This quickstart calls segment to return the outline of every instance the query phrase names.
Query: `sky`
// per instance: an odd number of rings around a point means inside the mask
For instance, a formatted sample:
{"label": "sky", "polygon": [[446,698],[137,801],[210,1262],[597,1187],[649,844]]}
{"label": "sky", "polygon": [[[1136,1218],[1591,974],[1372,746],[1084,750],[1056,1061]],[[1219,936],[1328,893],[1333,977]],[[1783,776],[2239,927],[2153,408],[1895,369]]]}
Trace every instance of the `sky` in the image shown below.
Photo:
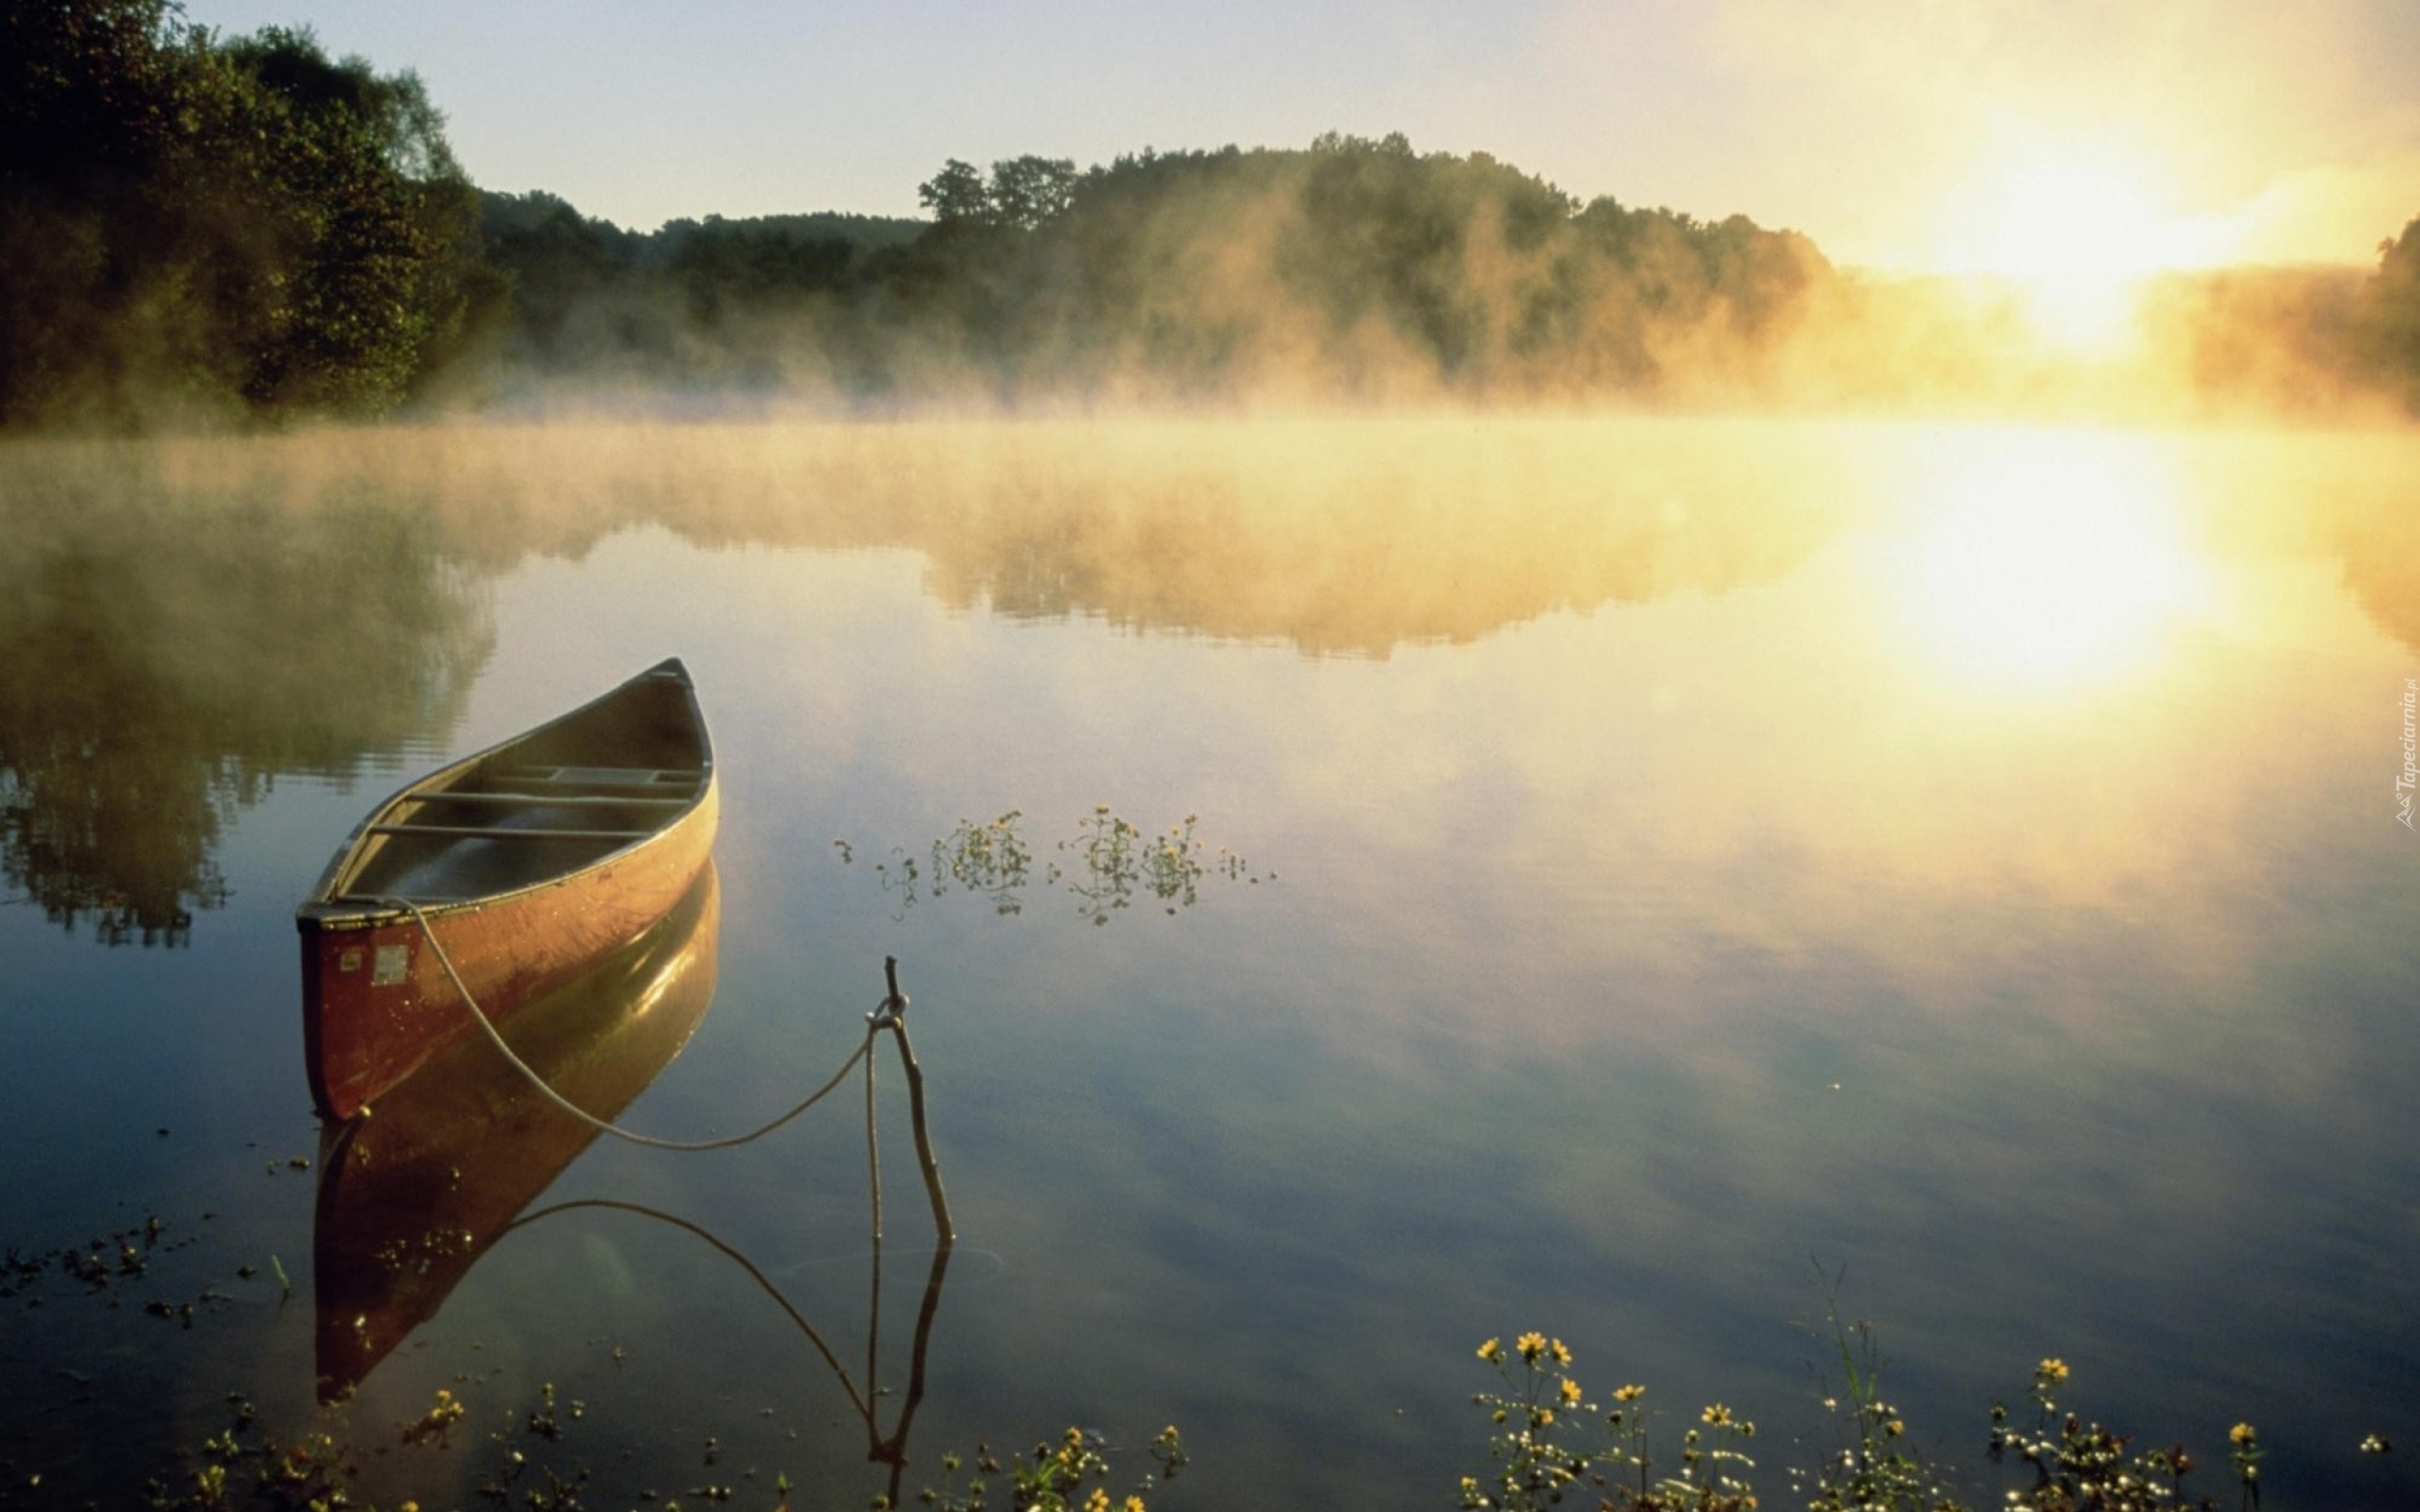
{"label": "sky", "polygon": [[1319,132],[1406,133],[1420,151],[1488,151],[1572,193],[1804,231],[1839,263],[1902,271],[2137,270],[2238,262],[2371,264],[2420,208],[2420,2],[2394,0],[1033,0],[986,5],[928,0],[186,0],[187,17],[228,32],[308,24],[329,50],[423,76],[471,178],[491,190],[551,190],[588,213],[645,231],[674,217],[828,210],[917,215],[916,187],[951,157],[980,163],[1028,153],[1095,163],[1144,147],[1304,146]]}

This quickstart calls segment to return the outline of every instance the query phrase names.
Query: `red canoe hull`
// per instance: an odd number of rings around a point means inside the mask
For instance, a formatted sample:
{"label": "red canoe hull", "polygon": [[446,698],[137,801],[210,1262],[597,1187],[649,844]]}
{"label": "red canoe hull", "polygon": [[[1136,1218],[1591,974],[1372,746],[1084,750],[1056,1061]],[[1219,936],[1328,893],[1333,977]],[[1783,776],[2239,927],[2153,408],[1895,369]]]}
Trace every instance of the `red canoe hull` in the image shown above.
{"label": "red canoe hull", "polygon": [[[709,859],[718,822],[719,795],[699,719],[695,776],[678,802],[654,798],[621,807],[568,808],[567,804],[611,805],[613,798],[507,795],[509,765],[561,725],[588,716],[625,690],[431,775],[391,797],[360,826],[297,916],[301,934],[305,1059],[314,1101],[323,1118],[348,1120],[449,1044],[480,1032],[461,998],[464,988],[493,1022],[508,1023],[517,1010],[565,985],[661,920],[690,889]],[[390,877],[412,875],[390,861],[389,885],[381,886],[379,848],[418,846],[436,858],[421,873],[475,872],[477,853],[510,855],[515,863],[550,848],[577,858],[561,868],[523,863],[511,885],[483,896],[419,897]],[[586,840],[531,839],[564,831],[536,829],[482,839],[461,814],[482,820],[498,805],[557,824],[632,824],[631,812],[643,813],[647,832],[593,830]],[[681,694],[695,713],[685,676],[674,662]],[[417,902],[418,918],[392,899]]]}

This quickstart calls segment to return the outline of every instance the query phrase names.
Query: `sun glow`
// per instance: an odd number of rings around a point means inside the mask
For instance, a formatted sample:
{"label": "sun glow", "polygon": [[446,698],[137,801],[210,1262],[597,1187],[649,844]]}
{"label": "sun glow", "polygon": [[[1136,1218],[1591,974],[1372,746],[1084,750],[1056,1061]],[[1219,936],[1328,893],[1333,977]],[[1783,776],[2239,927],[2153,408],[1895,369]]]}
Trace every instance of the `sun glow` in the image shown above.
{"label": "sun glow", "polygon": [[1914,641],[1959,678],[1992,695],[2037,695],[2117,680],[2157,656],[2167,636],[2211,591],[2208,568],[2192,545],[2171,475],[2142,445],[2110,438],[2034,433],[1996,438],[1962,437],[1947,468],[1926,483],[1918,524],[1893,563]]}
{"label": "sun glow", "polygon": [[2121,352],[2132,342],[2139,284],[2162,270],[2208,266],[2223,258],[2213,226],[2167,214],[2157,186],[2160,177],[2111,151],[2080,150],[2028,155],[1982,180],[1955,215],[1938,261],[1949,270],[2006,280],[2018,287],[2038,335],[2060,348],[2104,357]]}

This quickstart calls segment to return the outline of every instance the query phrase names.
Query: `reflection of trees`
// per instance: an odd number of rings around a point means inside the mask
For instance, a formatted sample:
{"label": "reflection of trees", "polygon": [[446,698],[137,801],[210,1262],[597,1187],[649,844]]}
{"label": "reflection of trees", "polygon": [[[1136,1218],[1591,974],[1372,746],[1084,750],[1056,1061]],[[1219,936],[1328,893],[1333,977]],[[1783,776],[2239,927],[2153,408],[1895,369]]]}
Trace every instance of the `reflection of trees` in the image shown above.
{"label": "reflection of trees", "polygon": [[[424,479],[461,553],[501,564],[527,551],[576,555],[622,526],[655,524],[703,544],[908,548],[925,556],[936,597],[1024,619],[1095,613],[1120,627],[1289,644],[1311,655],[1384,656],[1404,644],[1473,639],[1543,614],[1776,579],[1845,527],[1866,503],[1841,431],[1764,421],[1426,418],[1310,421],[1087,421],[568,425],[430,434],[400,431],[347,438],[341,477]],[[285,460],[264,450],[263,469],[327,467],[299,441]]]}
{"label": "reflection of trees", "polygon": [[215,906],[226,893],[215,855],[225,824],[289,772],[350,777],[367,757],[390,756],[446,729],[492,640],[478,590],[449,560],[426,510],[339,489],[323,504],[291,507],[242,490],[165,491],[156,469],[132,450],[43,448],[14,454],[0,470],[0,524],[11,545],[0,567],[0,878],[71,930],[88,919],[103,942],[182,943],[195,910]]}
{"label": "reflection of trees", "polygon": [[2339,541],[2343,552],[2343,576],[2346,586],[2377,627],[2420,657],[2420,521],[2407,507],[2395,511],[2370,515],[2344,529]]}

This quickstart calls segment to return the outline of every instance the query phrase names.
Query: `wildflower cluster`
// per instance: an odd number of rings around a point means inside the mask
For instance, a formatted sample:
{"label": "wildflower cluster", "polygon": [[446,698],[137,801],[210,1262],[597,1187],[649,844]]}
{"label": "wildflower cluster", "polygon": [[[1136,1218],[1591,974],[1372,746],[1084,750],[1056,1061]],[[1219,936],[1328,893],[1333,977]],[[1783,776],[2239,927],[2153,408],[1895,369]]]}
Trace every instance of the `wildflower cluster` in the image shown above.
{"label": "wildflower cluster", "polygon": [[[1501,1389],[1474,1396],[1492,1422],[1488,1472],[1461,1478],[1459,1505],[1466,1510],[1534,1512],[1573,1500],[1602,1512],[1752,1512],[1757,1505],[1745,1445],[1756,1428],[1725,1402],[1707,1403],[1683,1435],[1675,1463],[1651,1464],[1640,1384],[1618,1386],[1601,1414],[1569,1372],[1574,1356],[1560,1339],[1527,1332],[1511,1342],[1490,1337],[1475,1351],[1502,1380]],[[2041,1359],[2029,1384],[2036,1422],[2021,1427],[2003,1404],[1991,1407],[1990,1457],[2031,1467],[2033,1485],[2005,1491],[2005,1512],[2217,1512],[2215,1501],[2187,1499],[2181,1484],[2195,1463],[2183,1447],[2139,1451],[2123,1435],[2060,1407],[2060,1396],[2073,1374],[2064,1359]],[[1826,1316],[1846,1390],[1822,1403],[1839,1418],[1841,1441],[1808,1468],[1791,1471],[1792,1488],[1807,1512],[1972,1512],[1912,1447],[1907,1419],[1880,1392],[1881,1358],[1871,1324],[1846,1322],[1827,1298]],[[2238,1423],[2227,1436],[2245,1512],[2257,1507],[2261,1441],[2251,1424]],[[2372,1435],[2363,1452],[2385,1452],[2384,1436]]]}
{"label": "wildflower cluster", "polygon": [[[425,1414],[410,1422],[398,1425],[398,1433],[406,1444],[420,1444],[433,1441],[442,1443],[453,1426],[464,1416],[465,1407],[448,1389],[441,1388],[436,1391],[434,1403]],[[551,1400],[551,1385],[547,1389]]]}
{"label": "wildflower cluster", "polygon": [[[1988,1451],[1996,1463],[2012,1452],[2035,1470],[2035,1485],[2028,1490],[2010,1492],[2011,1505],[2029,1511],[2060,1512],[2067,1508],[2089,1506],[2114,1512],[2166,1512],[2169,1508],[2215,1506],[2207,1498],[2187,1502],[2181,1481],[2196,1463],[2181,1445],[2163,1450],[2133,1451],[2131,1438],[2059,1407],[2057,1393],[2069,1378],[2070,1370],[2060,1359],[2048,1358],[2038,1364],[2028,1392],[2035,1403],[2035,1422],[2030,1430],[2014,1424],[2005,1405],[1993,1403]],[[2250,1444],[2250,1428],[2239,1424],[2232,1435],[2240,1450]]]}
{"label": "wildflower cluster", "polygon": [[1499,1392],[1475,1394],[1473,1402],[1487,1411],[1496,1431],[1490,1439],[1491,1474],[1461,1478],[1460,1505],[1466,1509],[1533,1509],[1563,1502],[1567,1492],[1585,1486],[1614,1512],[1752,1512],[1757,1503],[1742,1475],[1754,1466],[1737,1445],[1754,1435],[1754,1426],[1720,1403],[1708,1406],[1684,1438],[1679,1473],[1651,1485],[1640,1384],[1624,1384],[1613,1393],[1610,1412],[1589,1401],[1581,1383],[1568,1372],[1574,1354],[1562,1341],[1535,1332],[1519,1334],[1509,1350],[1498,1337],[1480,1344],[1477,1357],[1495,1367],[1505,1385]]}

